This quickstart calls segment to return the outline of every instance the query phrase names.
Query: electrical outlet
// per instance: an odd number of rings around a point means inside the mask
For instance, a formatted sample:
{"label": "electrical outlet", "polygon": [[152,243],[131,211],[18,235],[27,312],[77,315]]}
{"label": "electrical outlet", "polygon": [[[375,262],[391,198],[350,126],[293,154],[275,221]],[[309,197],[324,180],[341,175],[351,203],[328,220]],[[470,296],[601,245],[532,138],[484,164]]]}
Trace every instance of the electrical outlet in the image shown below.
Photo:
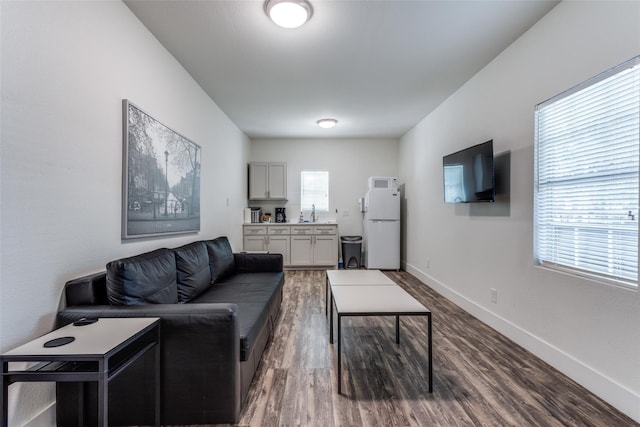
{"label": "electrical outlet", "polygon": [[495,304],[497,304],[497,300],[498,296],[497,289],[495,288],[491,288],[491,302]]}

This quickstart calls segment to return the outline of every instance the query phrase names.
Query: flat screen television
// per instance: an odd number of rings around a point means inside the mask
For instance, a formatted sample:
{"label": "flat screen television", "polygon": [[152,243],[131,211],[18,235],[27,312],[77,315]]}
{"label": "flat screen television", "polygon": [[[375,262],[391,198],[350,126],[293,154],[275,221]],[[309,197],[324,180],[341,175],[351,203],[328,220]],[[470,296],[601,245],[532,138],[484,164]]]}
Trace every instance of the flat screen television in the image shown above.
{"label": "flat screen television", "polygon": [[444,202],[449,203],[464,203],[495,202],[495,194],[493,140],[485,142],[445,156],[443,158]]}

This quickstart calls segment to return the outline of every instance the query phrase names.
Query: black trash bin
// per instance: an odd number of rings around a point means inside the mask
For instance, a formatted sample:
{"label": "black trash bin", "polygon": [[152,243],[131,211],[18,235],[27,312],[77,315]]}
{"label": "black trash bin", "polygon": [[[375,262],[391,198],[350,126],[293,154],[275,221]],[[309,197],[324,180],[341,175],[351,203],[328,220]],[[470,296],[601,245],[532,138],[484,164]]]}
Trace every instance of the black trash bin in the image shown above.
{"label": "black trash bin", "polygon": [[342,256],[344,269],[356,268],[356,269],[361,267],[361,256],[362,236],[341,236]]}

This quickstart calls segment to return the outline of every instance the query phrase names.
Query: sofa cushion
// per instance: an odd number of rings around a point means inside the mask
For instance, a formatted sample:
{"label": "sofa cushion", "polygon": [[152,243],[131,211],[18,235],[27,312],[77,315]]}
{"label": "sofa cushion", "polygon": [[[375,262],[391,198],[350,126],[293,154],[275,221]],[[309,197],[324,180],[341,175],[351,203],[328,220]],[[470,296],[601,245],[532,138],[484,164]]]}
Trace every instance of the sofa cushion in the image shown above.
{"label": "sofa cushion", "polygon": [[169,304],[178,302],[176,275],[176,263],[174,253],[168,249],[164,248],[132,257],[116,260],[107,264],[106,268],[107,272],[106,285],[109,302],[114,305],[133,305],[161,303]]}
{"label": "sofa cushion", "polygon": [[219,283],[204,292],[191,302],[196,303],[234,302],[238,307],[238,315],[240,334],[240,361],[247,361],[261,330],[269,320],[269,314],[272,302],[278,299],[278,294],[281,284],[282,273],[269,273],[272,279],[261,282],[242,282],[238,281]]}
{"label": "sofa cushion", "polygon": [[214,284],[220,281],[232,273],[234,272],[235,266],[234,256],[229,242],[227,238],[223,236],[212,240],[205,241],[208,253],[211,276],[211,280]]}
{"label": "sofa cushion", "polygon": [[204,242],[194,242],[175,249],[174,252],[176,261],[177,279],[177,289],[179,302],[184,303],[188,302],[201,293],[211,285],[211,278],[208,253]]}

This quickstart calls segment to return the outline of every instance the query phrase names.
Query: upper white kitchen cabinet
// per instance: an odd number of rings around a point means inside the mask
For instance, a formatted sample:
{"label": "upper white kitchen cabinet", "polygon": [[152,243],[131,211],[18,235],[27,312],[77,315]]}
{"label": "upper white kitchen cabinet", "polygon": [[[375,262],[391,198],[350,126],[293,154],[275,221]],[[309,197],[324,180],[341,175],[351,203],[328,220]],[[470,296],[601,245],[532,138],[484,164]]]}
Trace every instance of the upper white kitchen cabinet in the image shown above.
{"label": "upper white kitchen cabinet", "polygon": [[287,200],[287,167],[285,162],[251,162],[249,165],[249,200]]}

